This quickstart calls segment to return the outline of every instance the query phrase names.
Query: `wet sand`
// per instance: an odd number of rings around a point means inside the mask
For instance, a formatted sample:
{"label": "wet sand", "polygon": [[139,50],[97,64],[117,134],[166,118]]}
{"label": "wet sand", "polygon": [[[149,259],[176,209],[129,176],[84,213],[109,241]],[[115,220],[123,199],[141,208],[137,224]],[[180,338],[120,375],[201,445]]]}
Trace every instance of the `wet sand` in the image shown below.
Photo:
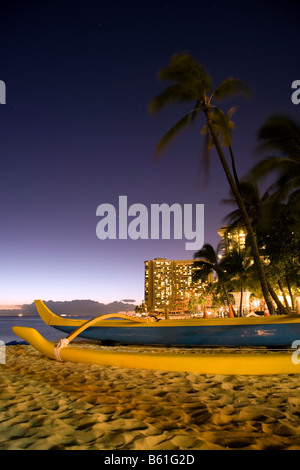
{"label": "wet sand", "polygon": [[30,346],[6,346],[6,365],[0,365],[0,450],[76,450],[225,450],[277,450],[300,449],[300,398],[299,375],[258,376],[243,376],[199,375],[188,373],[167,372],[138,369],[124,369],[97,365],[58,363],[44,357]]}

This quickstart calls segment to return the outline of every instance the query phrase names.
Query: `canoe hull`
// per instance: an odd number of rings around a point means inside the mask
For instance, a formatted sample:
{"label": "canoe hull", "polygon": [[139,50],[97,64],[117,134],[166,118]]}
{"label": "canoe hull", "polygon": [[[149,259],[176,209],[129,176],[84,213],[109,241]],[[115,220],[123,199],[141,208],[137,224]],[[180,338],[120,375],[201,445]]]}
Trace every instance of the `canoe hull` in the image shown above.
{"label": "canoe hull", "polygon": [[[96,340],[103,342],[108,341],[123,344],[133,344],[175,346],[231,346],[235,347],[244,346],[290,347],[295,340],[300,340],[300,318],[295,317],[277,316],[269,317],[229,318],[213,319],[165,320],[149,323],[139,323],[133,320],[129,321],[117,319],[113,320],[101,320],[80,333],[81,338]],[[41,300],[36,300],[35,304],[40,315],[44,322],[65,333],[69,334],[86,322],[82,319],[76,320],[55,315]]]}
{"label": "canoe hull", "polygon": [[[244,325],[204,326],[177,326],[149,327],[145,326],[137,328],[128,326],[120,327],[90,327],[79,335],[80,337],[104,342],[114,342],[122,344],[134,344],[176,346],[234,346],[238,347],[247,346],[268,346],[266,347],[290,346],[294,340],[300,339],[300,324],[291,324]],[[69,334],[76,328],[66,325],[54,325],[55,328],[65,333]]]}

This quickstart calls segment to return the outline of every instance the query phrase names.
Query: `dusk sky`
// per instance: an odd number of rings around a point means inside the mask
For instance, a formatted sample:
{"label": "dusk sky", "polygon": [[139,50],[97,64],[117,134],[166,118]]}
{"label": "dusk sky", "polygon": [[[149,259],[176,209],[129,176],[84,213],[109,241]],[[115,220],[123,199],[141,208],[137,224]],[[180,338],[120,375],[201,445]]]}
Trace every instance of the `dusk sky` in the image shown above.
{"label": "dusk sky", "polygon": [[299,121],[300,107],[291,102],[291,83],[300,78],[299,55],[299,1],[187,1],[116,2],[90,1],[9,1],[0,2],[0,79],[6,83],[6,104],[0,106],[1,205],[0,282],[0,305],[30,303],[37,298],[51,300],[91,299],[106,303],[116,300],[133,299],[139,304],[144,297],[144,261],[158,257],[173,259],[193,259],[194,251],[185,250],[185,240],[99,240],[96,235],[97,218],[96,209],[100,204],[109,203],[118,208],[119,195],[127,196],[129,205],[140,202],[150,210],[150,204],[204,204],[204,240],[216,246],[220,239],[217,231],[230,209],[219,202],[228,195],[228,186],[216,153],[212,150],[209,183],[205,186],[201,164],[203,141],[200,131],[204,124],[202,116],[173,142],[159,159],[155,159],[155,145],[164,134],[191,106],[172,106],[154,116],[148,113],[149,101],[166,86],[157,80],[157,71],[167,65],[173,53],[188,52],[207,68],[216,85],[229,76],[244,79],[253,96],[247,101],[240,98],[225,102],[222,108],[226,111],[232,106],[238,107],[233,119],[236,125],[233,142],[239,176],[243,177],[255,163],[256,131],[272,113],[285,113]]}

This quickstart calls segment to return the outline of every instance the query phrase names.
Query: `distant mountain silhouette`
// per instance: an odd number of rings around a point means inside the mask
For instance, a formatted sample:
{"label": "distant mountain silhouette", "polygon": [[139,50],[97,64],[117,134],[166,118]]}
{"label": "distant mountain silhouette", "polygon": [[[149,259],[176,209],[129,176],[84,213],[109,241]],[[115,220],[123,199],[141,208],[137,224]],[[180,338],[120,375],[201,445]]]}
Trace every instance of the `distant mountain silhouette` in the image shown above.
{"label": "distant mountain silhouette", "polygon": [[[50,300],[44,302],[51,311],[58,315],[64,314],[84,317],[85,316],[92,317],[108,313],[116,313],[120,312],[133,311],[136,306],[135,304],[127,303],[120,301],[116,301],[106,304],[91,300],[54,301]],[[38,316],[38,313],[34,303],[22,305],[20,309],[12,310],[0,310],[0,315],[17,315],[21,314],[24,316]]]}

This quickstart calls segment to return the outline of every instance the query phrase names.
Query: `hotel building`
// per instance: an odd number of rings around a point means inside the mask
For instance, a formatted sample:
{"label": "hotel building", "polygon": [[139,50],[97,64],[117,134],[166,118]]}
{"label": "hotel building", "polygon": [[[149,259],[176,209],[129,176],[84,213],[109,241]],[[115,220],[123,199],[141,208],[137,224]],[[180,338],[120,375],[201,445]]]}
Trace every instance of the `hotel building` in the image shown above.
{"label": "hotel building", "polygon": [[222,226],[217,232],[221,237],[223,241],[223,245],[224,253],[227,254],[234,249],[243,250],[245,247],[247,233],[246,229],[244,225],[238,225],[238,226],[231,228],[228,226]]}
{"label": "hotel building", "polygon": [[[187,310],[190,299],[199,295],[203,289],[204,284],[199,281],[196,283],[192,283],[193,266],[194,260],[168,260],[164,258],[157,258],[150,260],[145,261],[145,302],[148,311],[163,311],[168,310],[172,312]],[[207,282],[213,282],[211,277]]]}

